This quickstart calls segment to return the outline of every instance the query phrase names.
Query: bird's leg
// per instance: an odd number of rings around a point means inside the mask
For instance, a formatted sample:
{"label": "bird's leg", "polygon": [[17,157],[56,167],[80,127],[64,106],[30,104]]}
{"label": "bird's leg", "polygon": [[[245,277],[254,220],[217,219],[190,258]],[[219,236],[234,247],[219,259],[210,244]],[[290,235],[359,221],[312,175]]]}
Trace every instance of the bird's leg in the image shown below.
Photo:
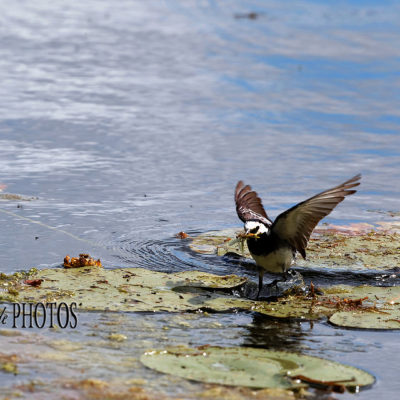
{"label": "bird's leg", "polygon": [[258,291],[256,299],[258,299],[263,285],[263,278],[264,272],[263,270],[259,270],[259,284]]}

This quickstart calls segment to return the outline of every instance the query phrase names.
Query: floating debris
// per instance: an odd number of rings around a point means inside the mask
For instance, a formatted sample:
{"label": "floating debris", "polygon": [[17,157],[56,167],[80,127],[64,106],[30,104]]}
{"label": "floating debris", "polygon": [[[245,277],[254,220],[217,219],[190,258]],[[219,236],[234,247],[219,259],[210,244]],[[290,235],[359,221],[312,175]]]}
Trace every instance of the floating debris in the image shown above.
{"label": "floating debris", "polygon": [[100,259],[96,260],[92,259],[89,254],[79,254],[79,258],[75,258],[73,257],[71,258],[68,254],[64,259],[64,264],[63,264],[65,268],[76,268],[96,266],[97,267],[102,267],[102,265]]}
{"label": "floating debris", "polygon": [[6,372],[7,373],[11,373],[15,375],[18,374],[18,368],[17,363],[21,361],[19,356],[16,354],[8,354],[0,353],[0,371]]}
{"label": "floating debris", "polygon": [[240,13],[234,14],[234,18],[237,19],[247,19],[254,20],[260,17],[260,13],[254,12],[250,12],[248,13]]}
{"label": "floating debris", "polygon": [[[6,193],[1,193],[0,195],[0,200],[15,201],[27,201],[38,200],[38,197],[28,197],[16,194]],[[0,191],[1,192],[1,189]]]}
{"label": "floating debris", "polygon": [[176,238],[181,239],[185,239],[191,237],[188,234],[183,231],[180,232],[175,235]]}
{"label": "floating debris", "polygon": [[40,286],[43,281],[43,279],[28,279],[23,281],[24,284],[36,287]]}
{"label": "floating debris", "polygon": [[127,340],[127,336],[123,334],[113,333],[109,335],[108,338],[110,341],[119,342],[123,342]]}

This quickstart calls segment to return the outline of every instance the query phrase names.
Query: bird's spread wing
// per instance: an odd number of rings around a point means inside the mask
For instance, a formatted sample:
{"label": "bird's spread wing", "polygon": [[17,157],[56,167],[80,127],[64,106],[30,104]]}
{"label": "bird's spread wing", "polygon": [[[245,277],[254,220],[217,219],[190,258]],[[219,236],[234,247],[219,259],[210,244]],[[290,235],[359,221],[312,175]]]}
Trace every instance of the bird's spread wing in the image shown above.
{"label": "bird's spread wing", "polygon": [[305,258],[306,255],[305,250],[308,241],[313,230],[320,220],[326,216],[347,196],[356,192],[356,190],[350,190],[360,184],[361,173],[343,183],[333,188],[320,193],[296,205],[278,216],[271,227],[271,231],[276,233],[279,237],[287,241]]}
{"label": "bird's spread wing", "polygon": [[253,191],[249,185],[246,185],[240,180],[236,186],[235,192],[235,196],[236,210],[239,217],[243,222],[250,220],[258,220],[268,226],[272,224],[265,211],[261,200],[255,191]]}

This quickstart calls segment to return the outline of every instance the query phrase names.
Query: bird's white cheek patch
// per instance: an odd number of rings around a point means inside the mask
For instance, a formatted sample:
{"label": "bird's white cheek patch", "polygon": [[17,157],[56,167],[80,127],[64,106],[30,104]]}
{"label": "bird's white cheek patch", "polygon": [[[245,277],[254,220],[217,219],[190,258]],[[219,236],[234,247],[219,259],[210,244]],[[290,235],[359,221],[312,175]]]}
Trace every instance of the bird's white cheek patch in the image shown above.
{"label": "bird's white cheek patch", "polygon": [[258,229],[260,225],[261,224],[255,221],[249,221],[245,223],[245,229],[249,231],[250,231],[258,227]]}
{"label": "bird's white cheek patch", "polygon": [[258,228],[257,232],[256,232],[257,234],[268,233],[269,231],[269,229],[262,223],[255,221],[249,221],[245,223],[245,229],[246,231],[251,232],[255,229]]}
{"label": "bird's white cheek patch", "polygon": [[269,228],[267,228],[264,224],[260,224],[260,226],[258,232],[259,233],[267,233],[269,232]]}

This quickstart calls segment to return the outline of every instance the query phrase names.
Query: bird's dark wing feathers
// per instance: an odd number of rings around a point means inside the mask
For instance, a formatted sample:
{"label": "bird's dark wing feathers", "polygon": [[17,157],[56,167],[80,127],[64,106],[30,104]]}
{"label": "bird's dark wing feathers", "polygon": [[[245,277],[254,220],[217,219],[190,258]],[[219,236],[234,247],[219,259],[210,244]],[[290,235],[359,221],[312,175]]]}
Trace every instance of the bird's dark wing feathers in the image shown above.
{"label": "bird's dark wing feathers", "polygon": [[243,181],[239,181],[236,186],[235,192],[235,196],[236,210],[239,217],[243,222],[250,220],[257,220],[263,223],[268,226],[272,224],[265,211],[261,200],[258,196],[256,192],[248,185],[244,185]]}
{"label": "bird's dark wing feathers", "polygon": [[320,220],[326,216],[347,196],[355,193],[357,190],[349,190],[360,184],[361,174],[358,174],[340,185],[320,193],[296,205],[278,216],[271,227],[271,231],[275,233],[281,238],[287,241],[305,258],[306,254],[305,251],[308,241],[313,230]]}

